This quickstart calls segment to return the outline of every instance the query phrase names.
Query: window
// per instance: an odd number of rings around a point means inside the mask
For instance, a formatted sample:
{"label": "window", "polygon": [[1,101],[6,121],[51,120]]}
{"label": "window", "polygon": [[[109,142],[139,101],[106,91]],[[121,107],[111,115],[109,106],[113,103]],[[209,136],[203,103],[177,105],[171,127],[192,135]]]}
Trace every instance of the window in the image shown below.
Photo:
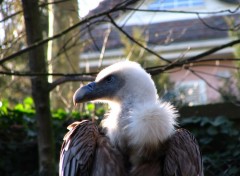
{"label": "window", "polygon": [[204,0],[155,0],[154,2],[149,5],[149,9],[154,10],[166,10],[180,8],[192,7],[203,6],[204,4]]}
{"label": "window", "polygon": [[218,71],[216,74],[217,76],[221,78],[225,78],[226,79],[231,77],[231,73],[228,71]]}
{"label": "window", "polygon": [[205,104],[207,103],[206,86],[205,82],[201,80],[197,80],[199,81],[186,81],[179,84],[176,89],[176,93],[177,95],[183,103],[189,105],[187,106],[191,106]]}

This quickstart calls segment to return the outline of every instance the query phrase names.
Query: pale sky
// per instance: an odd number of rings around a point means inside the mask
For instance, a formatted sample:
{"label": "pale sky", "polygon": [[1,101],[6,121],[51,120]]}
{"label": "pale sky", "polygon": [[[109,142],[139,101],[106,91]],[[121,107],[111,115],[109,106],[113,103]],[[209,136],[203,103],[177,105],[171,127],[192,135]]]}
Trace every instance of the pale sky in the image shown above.
{"label": "pale sky", "polygon": [[78,0],[79,4],[79,16],[82,17],[86,16],[89,12],[91,10],[97,7],[102,0]]}
{"label": "pale sky", "polygon": [[[79,4],[79,15],[81,18],[85,16],[89,13],[89,11],[97,7],[102,0],[78,0]],[[4,30],[2,25],[1,24],[0,22],[0,43],[4,38]],[[2,19],[1,13],[0,15],[0,19]]]}
{"label": "pale sky", "polygon": [[[2,23],[0,23],[0,42],[2,42],[4,38],[4,29]],[[3,18],[1,14],[0,15],[0,20],[4,19]]]}

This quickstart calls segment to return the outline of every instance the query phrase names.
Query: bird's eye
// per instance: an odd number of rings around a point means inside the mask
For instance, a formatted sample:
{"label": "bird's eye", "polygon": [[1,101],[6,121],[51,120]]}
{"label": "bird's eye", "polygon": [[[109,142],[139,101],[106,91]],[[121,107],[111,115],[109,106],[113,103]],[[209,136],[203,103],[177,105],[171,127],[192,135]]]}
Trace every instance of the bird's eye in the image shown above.
{"label": "bird's eye", "polygon": [[106,78],[107,83],[111,83],[114,79],[114,76],[111,75],[107,77]]}

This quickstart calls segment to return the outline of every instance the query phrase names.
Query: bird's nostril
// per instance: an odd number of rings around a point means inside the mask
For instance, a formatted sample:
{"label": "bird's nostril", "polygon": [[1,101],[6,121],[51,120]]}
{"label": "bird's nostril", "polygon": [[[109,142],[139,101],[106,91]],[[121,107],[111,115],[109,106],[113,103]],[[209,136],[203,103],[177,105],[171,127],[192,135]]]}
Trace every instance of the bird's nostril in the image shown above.
{"label": "bird's nostril", "polygon": [[93,90],[95,86],[95,82],[92,82],[87,85],[88,89],[92,91]]}

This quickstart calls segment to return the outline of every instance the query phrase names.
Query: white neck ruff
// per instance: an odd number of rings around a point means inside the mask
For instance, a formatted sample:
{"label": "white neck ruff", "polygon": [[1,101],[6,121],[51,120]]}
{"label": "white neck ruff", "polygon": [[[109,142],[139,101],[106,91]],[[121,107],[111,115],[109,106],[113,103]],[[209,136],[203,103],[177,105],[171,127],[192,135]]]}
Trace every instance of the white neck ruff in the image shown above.
{"label": "white neck ruff", "polygon": [[120,139],[127,139],[128,146],[141,150],[143,146],[150,145],[153,147],[157,146],[164,141],[170,137],[173,133],[175,129],[176,121],[176,117],[178,116],[177,112],[173,106],[168,103],[161,102],[157,102],[153,103],[140,103],[132,107],[127,108],[123,106],[121,107],[116,104],[112,104],[110,112],[107,117],[102,123],[103,127],[107,128],[107,134],[113,144],[117,144],[121,143]]}

